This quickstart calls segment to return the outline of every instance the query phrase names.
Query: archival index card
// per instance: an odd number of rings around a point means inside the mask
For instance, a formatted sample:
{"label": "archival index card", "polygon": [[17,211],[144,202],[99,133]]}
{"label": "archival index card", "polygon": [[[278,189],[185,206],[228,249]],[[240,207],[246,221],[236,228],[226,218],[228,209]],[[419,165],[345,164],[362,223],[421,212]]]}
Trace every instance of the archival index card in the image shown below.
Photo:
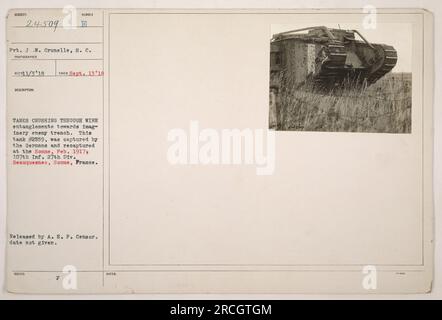
{"label": "archival index card", "polygon": [[432,203],[432,14],[422,10],[275,10],[153,10],[81,9],[70,7],[62,9],[12,9],[7,16],[7,92],[8,196],[7,269],[8,291],[20,293],[130,293],[152,292],[199,293],[419,293],[431,291],[433,260]]}

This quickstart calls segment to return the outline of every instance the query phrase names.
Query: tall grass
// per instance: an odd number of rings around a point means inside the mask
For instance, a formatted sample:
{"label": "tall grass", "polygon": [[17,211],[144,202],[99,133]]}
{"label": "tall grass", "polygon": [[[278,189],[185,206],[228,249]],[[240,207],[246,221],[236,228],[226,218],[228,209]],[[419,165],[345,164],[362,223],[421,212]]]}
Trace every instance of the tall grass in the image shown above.
{"label": "tall grass", "polygon": [[350,83],[344,84],[340,87],[327,90],[318,90],[309,82],[299,87],[292,85],[287,81],[282,81],[281,89],[274,102],[274,114],[270,118],[270,127],[279,130],[324,131],[367,132],[400,133],[411,133],[411,79],[401,74],[389,74],[374,84],[367,87]]}

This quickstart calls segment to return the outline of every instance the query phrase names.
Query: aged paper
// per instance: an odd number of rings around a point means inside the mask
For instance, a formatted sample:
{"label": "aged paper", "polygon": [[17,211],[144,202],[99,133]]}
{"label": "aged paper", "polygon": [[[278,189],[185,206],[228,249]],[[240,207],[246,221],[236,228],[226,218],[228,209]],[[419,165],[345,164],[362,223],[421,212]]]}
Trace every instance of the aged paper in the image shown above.
{"label": "aged paper", "polygon": [[9,12],[7,20],[8,222],[7,273],[8,291],[19,293],[135,293],[147,292],[210,293],[422,293],[431,291],[433,272],[432,151],[433,37],[431,14],[423,10],[381,10],[369,13],[358,10],[147,10],[67,9],[16,9]]}

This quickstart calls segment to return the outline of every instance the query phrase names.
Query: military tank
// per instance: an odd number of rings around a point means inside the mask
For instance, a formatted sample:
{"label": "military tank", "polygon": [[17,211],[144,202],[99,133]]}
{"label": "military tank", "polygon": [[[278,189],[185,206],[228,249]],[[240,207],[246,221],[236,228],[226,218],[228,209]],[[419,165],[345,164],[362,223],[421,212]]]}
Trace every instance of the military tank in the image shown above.
{"label": "military tank", "polygon": [[[310,80],[318,88],[329,89],[341,86],[346,81],[354,84],[370,86],[394,68],[398,58],[396,50],[390,45],[370,43],[356,30],[331,29],[324,26],[313,27],[293,30],[276,34],[271,38],[270,69],[270,87],[274,92],[278,92],[282,79],[289,80],[291,84],[298,86]],[[360,40],[356,39],[355,35],[359,36]]]}

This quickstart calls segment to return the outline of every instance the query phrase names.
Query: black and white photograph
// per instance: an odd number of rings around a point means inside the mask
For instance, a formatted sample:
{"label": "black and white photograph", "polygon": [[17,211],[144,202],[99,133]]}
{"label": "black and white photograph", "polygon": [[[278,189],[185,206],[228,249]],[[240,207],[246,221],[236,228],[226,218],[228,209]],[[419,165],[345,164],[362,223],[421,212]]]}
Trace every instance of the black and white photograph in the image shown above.
{"label": "black and white photograph", "polygon": [[411,133],[412,117],[411,28],[406,24],[379,24],[374,28],[364,28],[362,24],[314,25],[271,25],[270,54],[269,128],[282,131],[364,132],[371,133]]}

